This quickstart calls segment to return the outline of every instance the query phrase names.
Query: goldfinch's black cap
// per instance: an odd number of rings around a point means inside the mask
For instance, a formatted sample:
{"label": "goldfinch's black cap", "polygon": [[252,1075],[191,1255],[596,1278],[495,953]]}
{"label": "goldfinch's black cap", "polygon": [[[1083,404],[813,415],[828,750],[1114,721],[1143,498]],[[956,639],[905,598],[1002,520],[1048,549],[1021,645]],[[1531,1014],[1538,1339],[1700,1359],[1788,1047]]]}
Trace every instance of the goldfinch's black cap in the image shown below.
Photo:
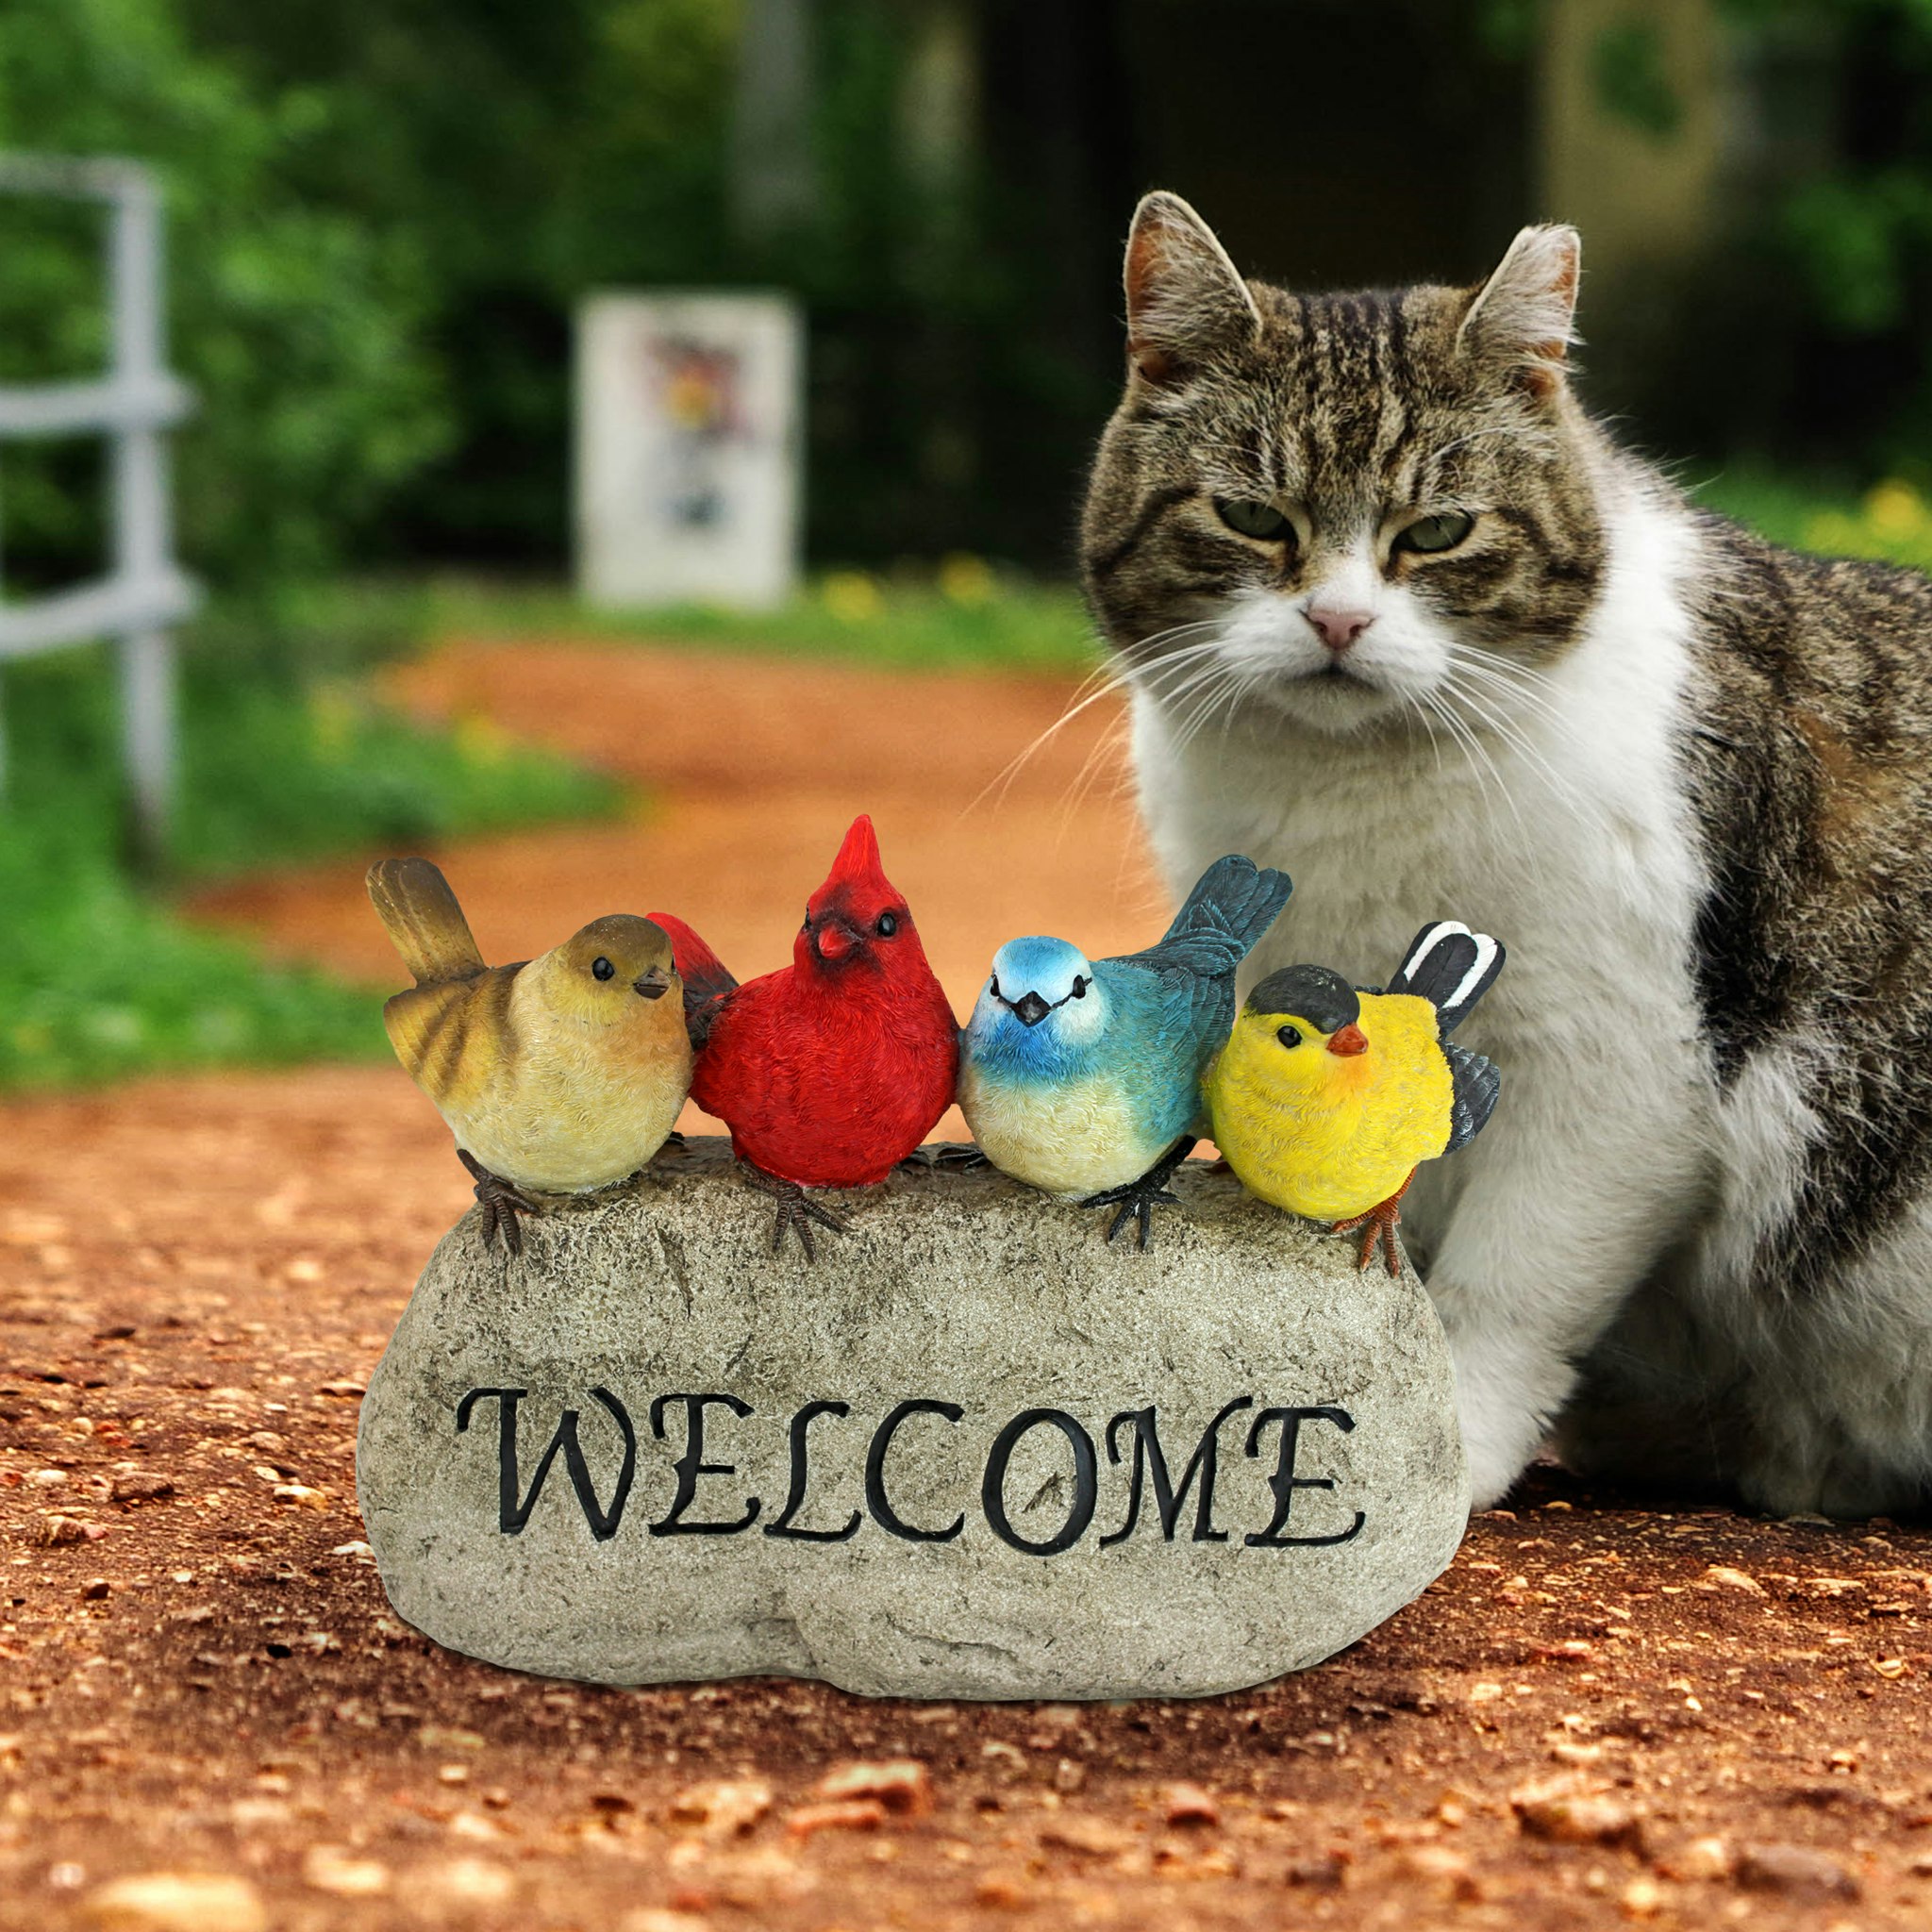
{"label": "goldfinch's black cap", "polygon": [[1246,1010],[1264,1016],[1304,1020],[1326,1036],[1359,1019],[1358,994],[1341,975],[1326,968],[1299,964],[1270,974],[1256,986],[1246,1001]]}

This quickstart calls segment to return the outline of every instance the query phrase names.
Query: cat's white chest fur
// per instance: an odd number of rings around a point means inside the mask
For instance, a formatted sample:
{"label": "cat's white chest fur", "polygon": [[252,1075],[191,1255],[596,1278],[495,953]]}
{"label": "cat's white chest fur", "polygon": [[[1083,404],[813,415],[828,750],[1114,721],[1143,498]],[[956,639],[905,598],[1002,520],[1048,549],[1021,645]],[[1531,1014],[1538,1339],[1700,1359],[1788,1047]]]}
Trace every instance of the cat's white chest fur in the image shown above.
{"label": "cat's white chest fur", "polygon": [[1493,1123],[1471,1147],[1422,1172],[1408,1222],[1457,1351],[1465,1435],[1479,1502],[1507,1488],[1569,1391],[1570,1368],[1707,1193],[1713,1099],[1694,1000],[1692,926],[1704,882],[1678,750],[1690,670],[1687,622],[1675,587],[1693,556],[1695,532],[1682,515],[1633,493],[1612,516],[1610,577],[1586,635],[1535,681],[1503,733],[1484,733],[1478,758],[1439,723],[1440,758],[1424,735],[1379,731],[1343,740],[1248,717],[1229,732],[1186,738],[1156,701],[1136,693],[1133,740],[1142,806],[1162,867],[1177,889],[1225,851],[1287,869],[1295,892],[1275,930],[1247,963],[1245,981],[1298,960],[1328,965],[1363,983],[1383,982],[1424,921],[1454,917],[1495,934],[1509,948],[1507,971],[1459,1037],[1498,1062],[1505,1094]]}

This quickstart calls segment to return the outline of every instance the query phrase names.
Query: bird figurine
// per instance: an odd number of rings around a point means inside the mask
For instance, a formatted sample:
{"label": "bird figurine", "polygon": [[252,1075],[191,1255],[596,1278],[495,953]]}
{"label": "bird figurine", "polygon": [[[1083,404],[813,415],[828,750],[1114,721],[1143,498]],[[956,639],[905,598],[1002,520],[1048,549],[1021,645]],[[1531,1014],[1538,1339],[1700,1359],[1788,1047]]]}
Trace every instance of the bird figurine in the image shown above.
{"label": "bird figurine", "polygon": [[646,1165],[669,1138],[691,1084],[691,1054],[670,938],[660,926],[632,914],[602,917],[533,961],[488,968],[454,893],[440,869],[425,859],[380,859],[367,875],[370,897],[417,985],[387,1001],[383,1020],[399,1060],[445,1118],[484,1211],[485,1242],[499,1235],[511,1254],[522,1252],[521,1214],[537,1211],[529,1193],[581,1193],[622,1182]]}
{"label": "bird figurine", "polygon": [[1000,947],[963,1037],[958,1103],[982,1152],[1002,1172],[1064,1200],[1087,1207],[1117,1207],[1105,1237],[1109,1242],[1135,1218],[1141,1250],[1149,1247],[1154,1205],[1176,1201],[1167,1185],[1203,1133],[1201,1080],[1228,1036],[1236,1012],[1235,970],[1275,921],[1292,890],[1287,874],[1228,855],[1205,871],[1161,941],[1142,952],[1091,962],[1070,941],[1049,937],[1016,938]]}
{"label": "bird figurine", "polygon": [[1366,1270],[1380,1244],[1391,1274],[1402,1272],[1396,1235],[1402,1200],[1420,1163],[1464,1146],[1490,1119],[1501,1080],[1492,1062],[1450,1041],[1449,1035],[1493,982],[1507,957],[1501,943],[1457,922],[1438,922],[1423,927],[1387,990],[1357,989],[1330,969],[1302,964],[1271,974],[1255,987],[1203,1086],[1213,1140],[1247,1190],[1276,1207],[1360,1234],[1359,1266]]}
{"label": "bird figurine", "polygon": [[803,1191],[875,1184],[919,1147],[953,1099],[958,1069],[958,1023],[927,960],[905,899],[885,875],[872,820],[863,814],[852,823],[825,881],[809,899],[790,966],[740,985],[688,924],[662,912],[652,916],[672,936],[695,1056],[691,1098],[725,1124],[748,1181],[775,1199],[774,1253],[793,1230],[808,1260],[815,1258],[813,1225],[842,1233],[847,1224]]}

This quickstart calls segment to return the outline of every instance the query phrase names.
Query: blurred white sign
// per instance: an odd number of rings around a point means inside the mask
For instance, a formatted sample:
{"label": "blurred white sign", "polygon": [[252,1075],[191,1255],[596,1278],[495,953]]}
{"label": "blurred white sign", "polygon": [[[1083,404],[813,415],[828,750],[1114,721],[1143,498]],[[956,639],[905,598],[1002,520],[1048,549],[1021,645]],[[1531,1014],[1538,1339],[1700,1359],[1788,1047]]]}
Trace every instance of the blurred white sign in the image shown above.
{"label": "blurred white sign", "polygon": [[586,600],[609,607],[695,601],[750,608],[776,606],[792,594],[798,573],[802,326],[797,307],[787,297],[772,293],[608,294],[591,297],[579,312],[576,375],[576,508],[578,585]]}

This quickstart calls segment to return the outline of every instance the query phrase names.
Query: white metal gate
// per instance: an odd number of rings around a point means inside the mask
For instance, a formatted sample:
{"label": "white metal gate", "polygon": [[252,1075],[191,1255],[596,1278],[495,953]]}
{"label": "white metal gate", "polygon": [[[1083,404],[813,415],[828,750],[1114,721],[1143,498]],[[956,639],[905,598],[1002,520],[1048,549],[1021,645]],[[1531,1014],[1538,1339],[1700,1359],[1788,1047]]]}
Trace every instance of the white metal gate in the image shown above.
{"label": "white metal gate", "polygon": [[[195,609],[200,594],[174,559],[166,430],[190,411],[193,397],[165,368],[162,219],[157,185],[149,169],[131,161],[0,155],[0,192],[98,200],[108,208],[105,259],[111,338],[108,369],[98,379],[42,386],[0,385],[0,441],[96,433],[111,441],[112,550],[109,572],[96,581],[26,603],[0,602],[0,667],[8,660],[105,637],[118,641],[125,755],[129,781],[134,854],[146,867],[158,867],[164,858],[175,768],[175,675],[171,628]],[[0,789],[6,774],[4,720],[0,720]]]}

